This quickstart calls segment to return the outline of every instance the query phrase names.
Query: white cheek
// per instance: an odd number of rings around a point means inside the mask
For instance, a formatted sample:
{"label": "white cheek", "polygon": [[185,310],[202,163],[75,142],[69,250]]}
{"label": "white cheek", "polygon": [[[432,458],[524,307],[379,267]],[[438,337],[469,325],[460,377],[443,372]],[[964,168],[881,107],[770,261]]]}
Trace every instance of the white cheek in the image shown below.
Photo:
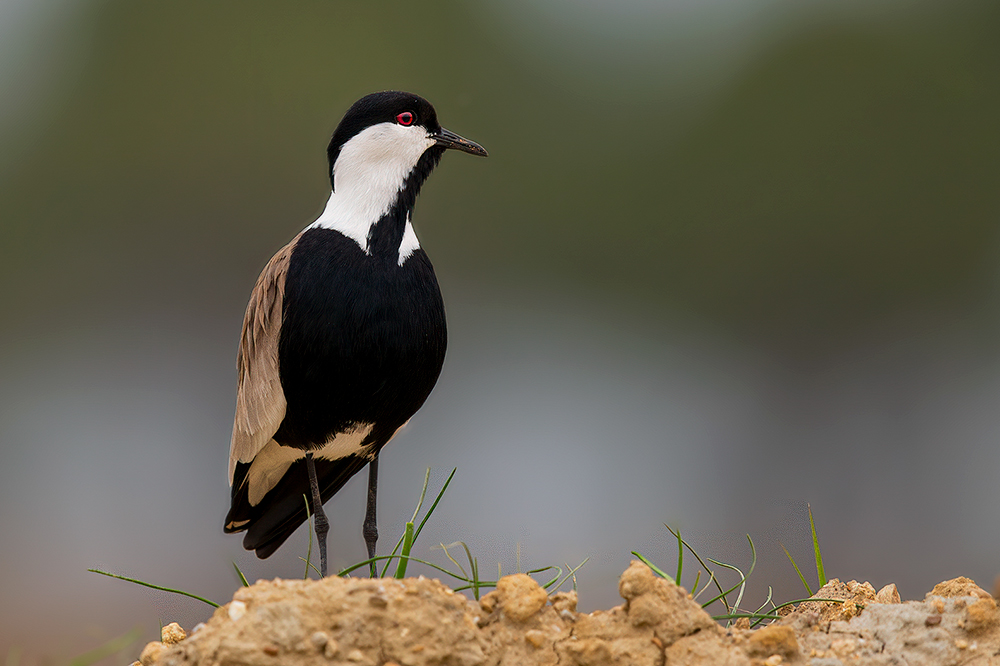
{"label": "white cheek", "polygon": [[417,126],[406,127],[389,122],[378,124],[365,129],[344,144],[337,159],[333,172],[334,189],[326,210],[311,226],[335,229],[353,239],[367,252],[367,238],[370,227],[389,211],[403,186],[407,177],[424,153],[435,141],[423,127]]}

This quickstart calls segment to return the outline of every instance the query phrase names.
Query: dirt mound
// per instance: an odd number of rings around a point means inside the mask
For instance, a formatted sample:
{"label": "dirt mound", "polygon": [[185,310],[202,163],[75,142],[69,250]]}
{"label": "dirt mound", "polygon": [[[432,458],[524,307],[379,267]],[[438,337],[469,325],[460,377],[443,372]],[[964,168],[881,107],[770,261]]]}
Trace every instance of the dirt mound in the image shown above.
{"label": "dirt mound", "polygon": [[422,578],[401,580],[328,578],[320,581],[266,580],[244,589],[187,638],[176,624],[164,628],[164,641],[147,644],[140,659],[144,666],[246,665],[405,666],[646,666],[711,664],[721,666],[807,664],[814,666],[853,664],[940,666],[947,664],[1000,664],[1000,613],[993,598],[966,578],[938,584],[924,601],[900,603],[894,587],[877,592],[866,583],[831,581],[816,597],[843,599],[846,603],[806,602],[778,623],[756,630],[723,628],[706,614],[684,589],[654,575],[647,566],[635,561],[621,576],[619,590],[625,603],[610,610],[584,614],[576,612],[576,593],[547,594],[534,580],[522,574],[502,578],[496,589],[475,603],[435,580]]}

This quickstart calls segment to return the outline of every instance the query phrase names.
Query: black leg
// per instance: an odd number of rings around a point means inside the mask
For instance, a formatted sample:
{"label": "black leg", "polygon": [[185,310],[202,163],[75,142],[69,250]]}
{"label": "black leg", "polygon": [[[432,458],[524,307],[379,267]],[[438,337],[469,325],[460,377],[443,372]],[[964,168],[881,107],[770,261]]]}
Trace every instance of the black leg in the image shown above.
{"label": "black leg", "polygon": [[[369,478],[366,513],[363,525],[363,535],[367,546],[369,558],[375,558],[375,549],[378,536],[376,512],[378,461],[377,452],[369,464]],[[377,577],[376,563],[372,562],[370,566],[371,577]]]}
{"label": "black leg", "polygon": [[329,529],[329,524],[323,508],[312,452],[307,452],[305,456],[311,490],[314,519],[314,526],[320,553],[321,563],[320,567],[322,578],[327,576],[327,536]]}

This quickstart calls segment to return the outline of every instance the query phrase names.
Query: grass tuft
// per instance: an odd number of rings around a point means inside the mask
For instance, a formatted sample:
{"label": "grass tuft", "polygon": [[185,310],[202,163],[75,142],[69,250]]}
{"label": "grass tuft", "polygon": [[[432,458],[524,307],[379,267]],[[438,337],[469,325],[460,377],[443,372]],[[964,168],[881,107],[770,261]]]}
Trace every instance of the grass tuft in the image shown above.
{"label": "grass tuft", "polygon": [[[730,622],[744,617],[752,620],[752,628],[765,621],[780,619],[779,610],[788,606],[808,601],[843,603],[844,600],[812,598],[813,592],[789,551],[779,542],[781,546],[810,596],[808,599],[798,599],[775,605],[772,600],[772,590],[769,586],[767,597],[762,605],[753,611],[741,610],[741,606],[748,579],[753,572],[757,561],[756,549],[750,535],[746,535],[750,550],[751,560],[746,574],[737,566],[700,555],[681,535],[680,531],[665,525],[666,529],[676,538],[678,547],[676,578],[670,576],[638,551],[631,552],[656,574],[680,585],[684,571],[684,549],[693,555],[709,578],[699,590],[702,570],[697,571],[691,588],[692,598],[696,601],[713,584],[718,593],[707,601],[698,603],[705,609],[719,601],[725,610],[723,614],[713,615],[714,620]],[[827,581],[812,513],[809,506],[809,517],[818,577],[821,588]],[[719,569],[729,570],[737,575],[736,583],[725,589],[715,571],[708,563]],[[730,603],[730,596],[735,593],[735,599]]]}

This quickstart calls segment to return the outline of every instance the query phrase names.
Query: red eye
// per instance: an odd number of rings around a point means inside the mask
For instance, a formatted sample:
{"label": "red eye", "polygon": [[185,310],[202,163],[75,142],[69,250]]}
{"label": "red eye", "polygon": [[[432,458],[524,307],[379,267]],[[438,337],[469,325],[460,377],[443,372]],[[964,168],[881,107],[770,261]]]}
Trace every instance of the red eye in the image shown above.
{"label": "red eye", "polygon": [[400,113],[396,117],[396,121],[401,125],[406,126],[410,126],[414,122],[415,118],[414,114],[408,111]]}

